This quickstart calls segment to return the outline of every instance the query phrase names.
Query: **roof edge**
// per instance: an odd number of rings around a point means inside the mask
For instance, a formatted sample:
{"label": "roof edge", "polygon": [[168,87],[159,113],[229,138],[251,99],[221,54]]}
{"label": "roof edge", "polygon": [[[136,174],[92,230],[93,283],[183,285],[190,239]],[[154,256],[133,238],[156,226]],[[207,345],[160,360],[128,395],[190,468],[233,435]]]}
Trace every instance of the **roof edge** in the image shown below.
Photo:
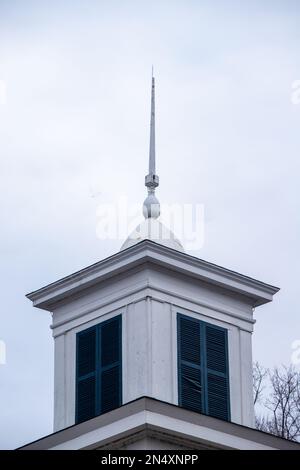
{"label": "roof edge", "polygon": [[[291,449],[300,450],[300,443],[292,441],[252,428],[239,424],[222,420],[206,415],[182,408],[176,405],[147,396],[142,396],[113,410],[79,424],[75,424],[66,428],[19,447],[17,450],[29,450],[48,449],[60,444],[77,438],[85,434],[114,422],[142,411],[147,411],[174,418],[187,422],[193,425],[197,425],[233,436],[251,441],[255,443],[272,447],[275,449]],[[94,449],[98,444],[100,443],[95,443]]]}
{"label": "roof edge", "polygon": [[[150,240],[144,240],[139,243],[124,250],[110,256],[83,269],[62,278],[39,289],[31,292],[25,296],[32,301],[34,306],[40,308],[50,311],[53,305],[62,295],[66,296],[101,282],[101,281],[135,266],[145,261],[151,261],[155,263],[167,266],[174,271],[181,272],[192,277],[201,279],[207,282],[234,290],[238,290],[238,286],[243,287],[244,294],[255,299],[254,306],[262,305],[272,300],[272,296],[278,292],[279,288],[212,263],[182,252],[161,245]],[[232,286],[236,283],[236,287]]]}

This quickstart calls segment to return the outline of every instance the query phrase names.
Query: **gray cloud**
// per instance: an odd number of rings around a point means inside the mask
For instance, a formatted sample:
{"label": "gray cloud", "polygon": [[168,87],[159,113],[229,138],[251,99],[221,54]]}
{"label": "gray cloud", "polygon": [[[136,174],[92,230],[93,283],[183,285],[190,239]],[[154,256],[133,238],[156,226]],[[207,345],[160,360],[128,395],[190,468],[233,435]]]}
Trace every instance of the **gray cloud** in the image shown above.
{"label": "gray cloud", "polygon": [[[2,1],[0,8],[0,78],[7,83],[7,105],[0,105],[1,263],[1,295],[0,337],[7,343],[7,366],[0,366],[1,402],[0,448],[15,447],[52,431],[53,351],[49,317],[46,312],[34,310],[24,296],[28,292],[111,254],[119,249],[119,241],[99,241],[96,237],[96,205],[98,200],[116,200],[120,193],[128,194],[129,200],[142,202],[145,194],[143,180],[147,167],[150,73],[153,62],[157,79],[157,140],[158,172],[162,181],[158,193],[161,202],[205,203],[205,244],[197,256],[280,286],[281,290],[273,304],[261,308],[255,313],[254,356],[267,366],[289,361],[292,341],[300,337],[298,306],[299,254],[299,139],[300,105],[291,105],[291,83],[300,77],[298,2],[248,2],[247,7],[237,2],[95,2],[25,2]],[[101,194],[93,198],[94,187]]]}

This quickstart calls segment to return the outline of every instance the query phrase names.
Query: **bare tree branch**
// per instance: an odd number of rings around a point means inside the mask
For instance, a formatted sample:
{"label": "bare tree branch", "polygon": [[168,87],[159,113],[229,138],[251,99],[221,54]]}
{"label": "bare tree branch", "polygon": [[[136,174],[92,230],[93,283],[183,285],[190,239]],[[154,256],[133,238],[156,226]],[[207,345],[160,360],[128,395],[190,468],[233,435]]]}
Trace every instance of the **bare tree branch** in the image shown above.
{"label": "bare tree branch", "polygon": [[[256,428],[276,435],[287,439],[300,441],[300,373],[293,367],[280,366],[282,368],[275,368],[272,372],[265,369],[256,362],[253,367],[254,397],[254,403],[263,405],[267,413],[265,417],[256,416]],[[269,386],[267,396],[262,397],[262,392],[265,388],[265,381],[268,379]]]}
{"label": "bare tree branch", "polygon": [[262,397],[262,393],[265,387],[264,385],[264,381],[268,374],[268,369],[267,369],[262,366],[256,360],[253,365],[253,378],[254,400],[254,406],[256,403],[260,403],[261,397]]}

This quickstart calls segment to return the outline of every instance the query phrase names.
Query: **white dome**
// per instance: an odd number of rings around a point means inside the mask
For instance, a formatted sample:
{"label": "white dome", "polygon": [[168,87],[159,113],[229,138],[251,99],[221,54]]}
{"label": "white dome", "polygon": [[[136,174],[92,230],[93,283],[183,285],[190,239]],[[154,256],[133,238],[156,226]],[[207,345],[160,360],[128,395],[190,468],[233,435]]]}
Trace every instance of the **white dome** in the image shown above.
{"label": "white dome", "polygon": [[120,251],[130,247],[142,241],[147,239],[165,246],[179,251],[184,252],[184,249],[181,243],[170,230],[166,227],[159,221],[153,218],[147,218],[140,224],[137,227],[129,236],[125,241],[121,247]]}

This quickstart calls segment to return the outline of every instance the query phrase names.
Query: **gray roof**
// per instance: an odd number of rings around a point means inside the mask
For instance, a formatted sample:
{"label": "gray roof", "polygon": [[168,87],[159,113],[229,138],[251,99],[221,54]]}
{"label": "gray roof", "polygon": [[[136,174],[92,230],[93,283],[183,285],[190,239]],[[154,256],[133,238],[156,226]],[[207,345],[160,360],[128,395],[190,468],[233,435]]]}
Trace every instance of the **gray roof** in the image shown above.
{"label": "gray roof", "polygon": [[[48,449],[62,445],[72,441],[76,443],[77,448],[91,449],[120,448],[129,441],[137,440],[146,435],[151,435],[170,443],[176,443],[180,446],[187,449],[238,449],[243,448],[243,441],[246,448],[256,448],[269,448],[283,450],[300,450],[300,444],[267,433],[230,422],[224,421],[208,416],[184,409],[177,406],[147,397],[143,397],[124,405],[114,410],[79,424],[64,429],[21,447],[20,450],[39,450]],[[151,424],[146,422],[116,433],[108,438],[101,435],[101,430],[114,423],[136,415],[142,412],[149,412],[161,417],[161,423]],[[207,439],[185,431],[187,424],[189,429],[203,428],[207,430]],[[87,440],[83,438],[84,445],[80,447],[80,437],[90,434],[98,430],[97,438],[87,445]],[[168,418],[176,420],[179,424],[178,431],[163,425]],[[212,441],[211,435],[215,434],[219,439],[218,443]],[[227,445],[230,437],[232,445]],[[234,442],[240,443],[235,447]],[[222,444],[222,435],[224,439]]]}

